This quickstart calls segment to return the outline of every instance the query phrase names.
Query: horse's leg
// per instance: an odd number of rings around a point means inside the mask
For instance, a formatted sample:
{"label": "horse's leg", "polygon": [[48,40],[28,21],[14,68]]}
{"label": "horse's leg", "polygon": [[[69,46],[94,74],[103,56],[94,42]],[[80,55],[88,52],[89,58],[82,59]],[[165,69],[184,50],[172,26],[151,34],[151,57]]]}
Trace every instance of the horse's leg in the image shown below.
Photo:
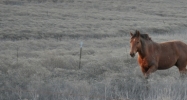
{"label": "horse's leg", "polygon": [[178,64],[177,66],[179,70],[180,74],[180,75],[183,79],[185,75],[186,77],[187,73],[186,64],[179,64],[181,65]]}
{"label": "horse's leg", "polygon": [[187,68],[186,70],[187,61],[186,63],[187,59],[187,58],[179,58],[176,63],[175,65],[176,65],[180,73],[181,78],[182,77],[186,75],[187,73]]}
{"label": "horse's leg", "polygon": [[186,77],[187,73],[187,69],[184,67],[178,67],[180,74],[180,79],[182,82],[183,84]]}
{"label": "horse's leg", "polygon": [[141,67],[141,70],[145,78],[144,82],[145,80],[145,86],[147,93],[149,90],[148,77],[148,75],[146,78],[146,74],[147,70],[145,68]]}
{"label": "horse's leg", "polygon": [[183,68],[179,68],[180,75],[183,79],[185,75],[186,77],[187,73],[187,70],[184,66]]}
{"label": "horse's leg", "polygon": [[154,65],[152,66],[151,66],[145,74],[145,78],[148,78],[150,74],[156,71],[157,69],[158,68]]}
{"label": "horse's leg", "polygon": [[149,91],[149,88],[150,86],[148,82],[148,78],[146,79],[145,80],[145,85],[146,91]]}
{"label": "horse's leg", "polygon": [[148,77],[147,78],[145,77],[146,73],[147,72],[145,68],[141,67],[141,70],[146,80]]}

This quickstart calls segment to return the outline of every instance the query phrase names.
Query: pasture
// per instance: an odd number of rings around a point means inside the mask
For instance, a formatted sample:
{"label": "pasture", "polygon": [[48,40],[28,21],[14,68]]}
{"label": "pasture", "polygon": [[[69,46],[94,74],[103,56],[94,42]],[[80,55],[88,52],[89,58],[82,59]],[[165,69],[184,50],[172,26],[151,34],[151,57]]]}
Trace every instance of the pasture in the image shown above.
{"label": "pasture", "polygon": [[[148,33],[154,42],[160,42],[172,40],[180,40],[187,44],[187,6],[187,0],[143,0],[139,1],[135,0],[54,0],[2,0],[0,3],[0,84],[0,99],[3,100],[187,100],[187,78],[181,80],[177,67],[173,67],[167,70],[157,71],[150,76],[149,80],[149,91],[146,90],[145,81],[136,58],[131,58],[129,54],[130,48],[130,31],[140,30],[141,33]],[[83,42],[81,65],[80,69],[78,68],[79,62],[79,58],[80,42]]]}

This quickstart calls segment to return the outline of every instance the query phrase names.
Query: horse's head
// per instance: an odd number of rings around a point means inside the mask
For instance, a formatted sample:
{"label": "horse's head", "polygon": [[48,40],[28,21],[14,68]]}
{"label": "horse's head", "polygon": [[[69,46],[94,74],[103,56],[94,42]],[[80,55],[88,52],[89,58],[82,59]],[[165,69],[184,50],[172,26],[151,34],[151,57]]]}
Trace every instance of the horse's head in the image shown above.
{"label": "horse's head", "polygon": [[[140,34],[140,32],[136,30],[135,34],[134,34],[130,32],[131,36],[130,45],[131,45],[131,49],[130,53],[131,57],[134,57],[135,55],[138,51],[139,50],[141,50],[142,46],[146,43],[144,42],[141,42],[141,40],[145,40],[146,42],[150,41],[152,41],[148,34]],[[141,43],[145,43],[143,44]]]}
{"label": "horse's head", "polygon": [[131,36],[130,45],[131,45],[131,49],[130,53],[131,57],[134,57],[137,52],[139,48],[141,48],[140,34],[140,32],[138,31],[136,31],[135,34],[134,34],[130,32]]}

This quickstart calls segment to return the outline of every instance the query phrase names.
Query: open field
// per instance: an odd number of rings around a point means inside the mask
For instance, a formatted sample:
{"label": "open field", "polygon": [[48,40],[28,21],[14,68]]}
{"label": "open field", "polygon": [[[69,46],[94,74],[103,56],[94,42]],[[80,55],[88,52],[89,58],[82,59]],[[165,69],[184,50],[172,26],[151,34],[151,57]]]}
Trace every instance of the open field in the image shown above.
{"label": "open field", "polygon": [[[180,40],[187,43],[187,0],[140,0],[142,1],[133,0],[56,0],[25,0],[2,0],[0,3],[0,84],[0,100],[187,100],[187,78],[183,79],[180,79],[178,69],[174,67],[170,69],[153,73],[150,77],[149,82],[149,91],[146,90],[145,81],[135,58],[131,58],[129,54],[130,47],[129,44],[130,37],[129,32],[133,32],[136,30],[140,30],[140,32],[149,34],[153,41],[160,42],[171,40]],[[81,69],[78,68],[79,62],[79,58],[80,42],[83,42],[82,57]]]}

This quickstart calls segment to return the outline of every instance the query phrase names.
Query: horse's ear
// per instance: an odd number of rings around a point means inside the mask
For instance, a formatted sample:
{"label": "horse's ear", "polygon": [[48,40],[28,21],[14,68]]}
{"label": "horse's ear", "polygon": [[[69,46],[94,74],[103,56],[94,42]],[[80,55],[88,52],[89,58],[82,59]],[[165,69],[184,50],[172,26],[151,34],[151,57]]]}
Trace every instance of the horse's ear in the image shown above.
{"label": "horse's ear", "polygon": [[149,35],[147,34],[146,35],[149,39]]}
{"label": "horse's ear", "polygon": [[151,40],[151,39],[148,34],[146,34],[148,39]]}
{"label": "horse's ear", "polygon": [[136,29],[136,33],[138,37],[140,36],[140,32],[137,30]]}
{"label": "horse's ear", "polygon": [[133,33],[130,32],[130,35],[133,36]]}

